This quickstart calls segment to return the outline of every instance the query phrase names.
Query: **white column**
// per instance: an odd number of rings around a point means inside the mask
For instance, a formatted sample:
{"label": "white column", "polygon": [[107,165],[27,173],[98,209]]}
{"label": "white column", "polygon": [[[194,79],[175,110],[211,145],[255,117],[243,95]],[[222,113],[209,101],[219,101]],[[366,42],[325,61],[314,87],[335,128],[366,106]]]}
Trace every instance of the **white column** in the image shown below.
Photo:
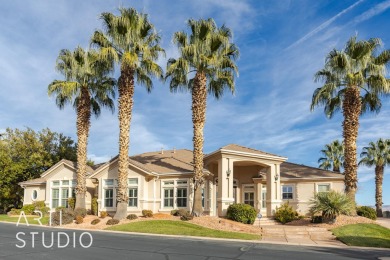
{"label": "white column", "polygon": [[271,165],[267,173],[267,216],[272,216],[275,214],[276,208],[280,206],[281,202],[280,178],[280,166],[278,165],[275,164]]}
{"label": "white column", "polygon": [[[218,207],[218,216],[225,216],[228,206],[234,202],[233,193],[233,159],[221,158],[218,162],[218,195],[217,199]],[[229,171],[230,173],[228,177]]]}
{"label": "white column", "polygon": [[213,199],[214,197],[214,188],[213,190],[214,185],[212,180],[209,180],[208,183],[208,194],[207,192],[208,200],[208,206],[209,214],[210,216],[214,216],[214,203],[215,203]]}

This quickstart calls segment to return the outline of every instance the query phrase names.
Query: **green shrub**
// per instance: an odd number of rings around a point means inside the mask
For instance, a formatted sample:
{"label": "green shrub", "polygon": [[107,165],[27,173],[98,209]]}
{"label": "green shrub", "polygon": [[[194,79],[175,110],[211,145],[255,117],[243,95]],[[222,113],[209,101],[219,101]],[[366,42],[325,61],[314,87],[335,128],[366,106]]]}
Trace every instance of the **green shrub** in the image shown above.
{"label": "green shrub", "polygon": [[132,220],[134,220],[138,218],[138,216],[134,214],[129,214],[127,217],[127,219]]}
{"label": "green shrub", "polygon": [[376,210],[370,207],[366,206],[360,206],[362,207],[357,207],[357,215],[368,218],[374,220],[376,220],[377,219]]}
{"label": "green shrub", "polygon": [[63,206],[58,206],[60,207],[56,207],[55,210],[57,212],[61,211],[65,209],[67,209],[67,208]]}
{"label": "green shrub", "polygon": [[98,213],[98,201],[97,203],[98,198],[97,197],[93,197],[92,199],[91,206],[92,215],[97,215]]}
{"label": "green shrub", "polygon": [[184,221],[192,220],[193,218],[192,214],[188,211],[185,211],[185,214],[184,212],[181,216],[180,214],[180,218],[183,222]]}
{"label": "green shrub", "polygon": [[176,216],[183,216],[188,214],[189,212],[187,210],[183,209],[178,209],[180,210],[173,210],[171,211],[171,215]]}
{"label": "green shrub", "polygon": [[[71,211],[68,211],[64,209],[65,210],[62,210],[62,224],[64,225],[69,224],[73,222],[74,218],[73,214],[70,214]],[[61,210],[60,210],[51,214],[51,221],[53,226],[57,226],[60,225],[60,217],[61,219],[60,212]]]}
{"label": "green shrub", "polygon": [[37,208],[42,208],[46,207],[45,202],[43,201],[37,201],[33,202],[34,207]]}
{"label": "green shrub", "polygon": [[10,215],[20,215],[21,211],[21,209],[12,208],[9,212]]}
{"label": "green shrub", "polygon": [[337,192],[332,190],[328,192],[321,192],[315,195],[314,199],[311,200],[310,210],[309,211],[312,216],[321,213],[323,221],[330,220],[335,220],[337,216],[341,214],[350,215],[354,208],[354,204],[345,193]]}
{"label": "green shrub", "polygon": [[55,212],[62,212],[63,215],[70,215],[74,218],[73,219],[75,218],[75,214],[73,210],[69,208],[61,207],[57,207]]}
{"label": "green shrub", "polygon": [[233,204],[228,207],[227,212],[227,218],[232,220],[246,224],[253,224],[256,218],[257,213],[255,209],[251,206],[247,204]]}
{"label": "green shrub", "polygon": [[142,215],[147,218],[152,217],[153,217],[153,212],[150,210],[142,210]]}
{"label": "green shrub", "polygon": [[68,198],[68,206],[69,208],[74,209],[75,207],[75,198],[71,197],[72,198]]}
{"label": "green shrub", "polygon": [[95,225],[99,223],[100,223],[100,219],[96,218],[98,219],[95,219],[91,221],[91,225]]}
{"label": "green shrub", "polygon": [[103,218],[107,217],[108,215],[109,214],[105,211],[101,211],[100,213],[100,217]]}
{"label": "green shrub", "polygon": [[290,206],[288,202],[287,202],[283,204],[282,203],[281,207],[276,210],[275,215],[275,220],[283,224],[287,223],[299,218],[299,216],[297,212]]}
{"label": "green shrub", "polygon": [[119,223],[119,220],[115,219],[109,219],[106,223],[106,225],[115,225]]}
{"label": "green shrub", "polygon": [[50,210],[50,209],[51,208],[47,207],[38,208],[40,207],[36,208],[38,207],[35,208],[36,211],[40,211],[42,214],[42,216],[47,216],[49,214]]}
{"label": "green shrub", "polygon": [[76,217],[75,221],[76,219],[76,224],[80,224],[83,223],[84,218],[80,215],[76,216]]}
{"label": "green shrub", "polygon": [[170,214],[174,216],[178,216],[176,215],[178,210],[171,210]]}
{"label": "green shrub", "polygon": [[86,209],[82,208],[76,208],[74,211],[74,213],[75,217],[80,216],[84,217],[83,218],[85,217],[87,213]]}
{"label": "green shrub", "polygon": [[386,218],[390,218],[390,211],[384,211],[383,214],[384,217]]}
{"label": "green shrub", "polygon": [[26,215],[30,215],[34,214],[35,206],[32,204],[27,204],[23,206],[21,210],[22,212],[23,210]]}
{"label": "green shrub", "polygon": [[322,216],[312,216],[311,219],[311,223],[322,223]]}

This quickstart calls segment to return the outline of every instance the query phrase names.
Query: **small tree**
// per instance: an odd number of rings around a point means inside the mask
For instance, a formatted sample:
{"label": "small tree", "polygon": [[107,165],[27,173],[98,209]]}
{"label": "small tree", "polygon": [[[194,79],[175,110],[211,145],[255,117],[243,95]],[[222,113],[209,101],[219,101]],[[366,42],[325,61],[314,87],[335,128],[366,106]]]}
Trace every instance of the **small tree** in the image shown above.
{"label": "small tree", "polygon": [[335,220],[338,215],[342,214],[349,215],[353,212],[354,208],[354,204],[352,200],[344,193],[338,192],[332,190],[328,192],[320,192],[315,195],[314,199],[311,200],[310,210],[309,212],[313,215],[320,213],[322,214],[323,218],[330,220]]}

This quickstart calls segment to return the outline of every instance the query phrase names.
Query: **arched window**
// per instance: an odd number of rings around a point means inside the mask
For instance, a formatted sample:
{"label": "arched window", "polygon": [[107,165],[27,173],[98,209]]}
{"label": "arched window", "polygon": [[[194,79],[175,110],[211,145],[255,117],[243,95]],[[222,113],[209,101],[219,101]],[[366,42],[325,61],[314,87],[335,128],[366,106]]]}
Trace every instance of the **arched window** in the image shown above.
{"label": "arched window", "polygon": [[36,201],[35,200],[37,199],[38,195],[38,191],[37,190],[33,190],[32,195],[32,200]]}

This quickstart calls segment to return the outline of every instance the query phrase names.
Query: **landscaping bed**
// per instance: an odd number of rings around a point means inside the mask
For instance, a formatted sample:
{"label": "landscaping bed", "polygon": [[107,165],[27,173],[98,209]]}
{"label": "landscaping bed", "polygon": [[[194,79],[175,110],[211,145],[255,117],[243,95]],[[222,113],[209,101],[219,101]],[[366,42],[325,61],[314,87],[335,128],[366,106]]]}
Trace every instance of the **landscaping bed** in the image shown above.
{"label": "landscaping bed", "polygon": [[322,223],[311,223],[311,219],[310,218],[306,218],[298,220],[296,220],[286,224],[286,225],[299,226],[320,227],[326,228],[330,230],[331,229],[344,226],[346,225],[357,224],[373,224],[377,223],[373,220],[364,217],[358,216],[351,216],[341,215],[336,218],[336,222],[334,224]]}

